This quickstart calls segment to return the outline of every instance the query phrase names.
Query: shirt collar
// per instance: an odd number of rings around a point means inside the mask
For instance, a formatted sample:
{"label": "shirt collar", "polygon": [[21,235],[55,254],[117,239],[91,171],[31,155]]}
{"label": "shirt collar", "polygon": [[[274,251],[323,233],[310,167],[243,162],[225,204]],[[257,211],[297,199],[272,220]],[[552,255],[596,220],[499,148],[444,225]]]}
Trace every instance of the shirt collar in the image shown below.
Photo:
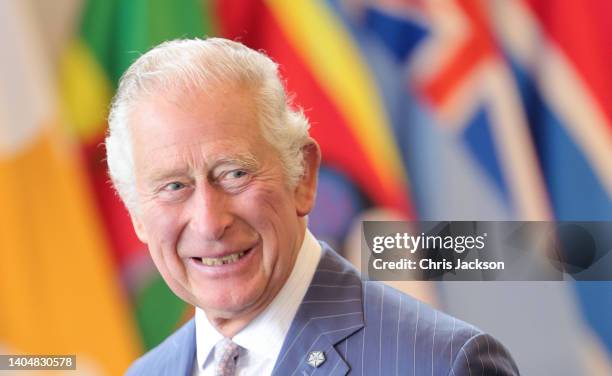
{"label": "shirt collar", "polygon": [[196,358],[198,367],[202,370],[210,355],[214,355],[213,350],[215,346],[223,337],[212,325],[207,318],[203,310],[196,306],[195,315],[196,339]]}
{"label": "shirt collar", "polygon": [[[277,295],[264,311],[263,311],[231,340],[255,356],[275,360],[280,352],[283,343],[292,321],[309,286],[321,256],[321,246],[313,235],[306,229],[304,239],[297,256],[295,264],[286,282]],[[197,307],[195,315],[197,358],[198,367],[203,368],[218,341],[222,339],[223,335],[219,333],[209,321],[201,308]]]}

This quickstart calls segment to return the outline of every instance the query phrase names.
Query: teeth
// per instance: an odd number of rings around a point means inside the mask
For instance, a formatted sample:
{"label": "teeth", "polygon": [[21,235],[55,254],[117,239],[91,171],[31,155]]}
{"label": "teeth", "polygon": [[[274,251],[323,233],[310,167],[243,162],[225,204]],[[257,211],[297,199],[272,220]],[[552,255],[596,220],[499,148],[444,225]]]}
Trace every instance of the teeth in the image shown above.
{"label": "teeth", "polygon": [[216,266],[230,264],[235,262],[241,258],[242,257],[243,257],[246,252],[247,251],[242,251],[244,252],[234,253],[223,257],[213,258],[201,258],[201,262],[205,265],[210,266]]}

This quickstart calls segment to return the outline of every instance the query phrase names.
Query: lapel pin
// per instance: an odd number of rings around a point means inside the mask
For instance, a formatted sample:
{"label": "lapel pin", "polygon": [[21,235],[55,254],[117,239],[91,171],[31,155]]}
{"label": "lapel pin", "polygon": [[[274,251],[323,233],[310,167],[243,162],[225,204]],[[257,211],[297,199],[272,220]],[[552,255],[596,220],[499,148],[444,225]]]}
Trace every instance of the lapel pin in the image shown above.
{"label": "lapel pin", "polygon": [[308,356],[307,363],[311,366],[315,368],[317,368],[322,364],[325,362],[326,358],[325,359],[325,354],[321,351],[311,351]]}

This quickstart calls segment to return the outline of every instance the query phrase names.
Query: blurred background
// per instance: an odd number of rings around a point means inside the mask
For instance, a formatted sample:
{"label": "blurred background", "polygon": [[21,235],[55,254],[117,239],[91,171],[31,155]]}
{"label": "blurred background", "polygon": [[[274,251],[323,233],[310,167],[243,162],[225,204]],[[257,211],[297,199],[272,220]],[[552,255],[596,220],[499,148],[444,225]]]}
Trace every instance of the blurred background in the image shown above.
{"label": "blurred background", "polygon": [[[487,220],[612,220],[612,6],[608,0],[571,1],[535,0],[303,0],[217,0],[0,0],[0,353],[77,354],[78,369],[69,375],[121,375],[133,359],[158,343],[191,316],[192,310],[170,292],[149,259],[146,248],[135,237],[128,215],[108,183],[103,145],[108,107],[120,76],[133,60],[153,46],[167,39],[212,36],[226,36],[269,54],[278,64],[296,106],[302,107],[312,123],[312,133],[322,147],[324,158],[316,207],[310,218],[312,232],[358,263],[361,219]],[[482,282],[392,283],[398,287],[493,334],[509,347],[524,375],[612,375],[612,282],[566,282]]]}

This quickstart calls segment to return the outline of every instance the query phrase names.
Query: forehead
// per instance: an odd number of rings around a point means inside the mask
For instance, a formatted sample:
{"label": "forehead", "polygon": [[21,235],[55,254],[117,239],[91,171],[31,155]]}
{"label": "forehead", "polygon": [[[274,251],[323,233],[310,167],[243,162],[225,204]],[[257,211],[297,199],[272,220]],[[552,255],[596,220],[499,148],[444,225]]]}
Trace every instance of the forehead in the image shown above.
{"label": "forehead", "polygon": [[161,159],[166,161],[160,163],[171,163],[173,159],[200,159],[204,162],[218,158],[244,154],[252,154],[265,143],[261,134],[255,102],[252,90],[231,88],[214,90],[209,93],[196,95],[183,92],[165,93],[157,97],[144,99],[138,102],[130,116],[131,139],[136,167],[151,168],[154,160],[158,165]]}

